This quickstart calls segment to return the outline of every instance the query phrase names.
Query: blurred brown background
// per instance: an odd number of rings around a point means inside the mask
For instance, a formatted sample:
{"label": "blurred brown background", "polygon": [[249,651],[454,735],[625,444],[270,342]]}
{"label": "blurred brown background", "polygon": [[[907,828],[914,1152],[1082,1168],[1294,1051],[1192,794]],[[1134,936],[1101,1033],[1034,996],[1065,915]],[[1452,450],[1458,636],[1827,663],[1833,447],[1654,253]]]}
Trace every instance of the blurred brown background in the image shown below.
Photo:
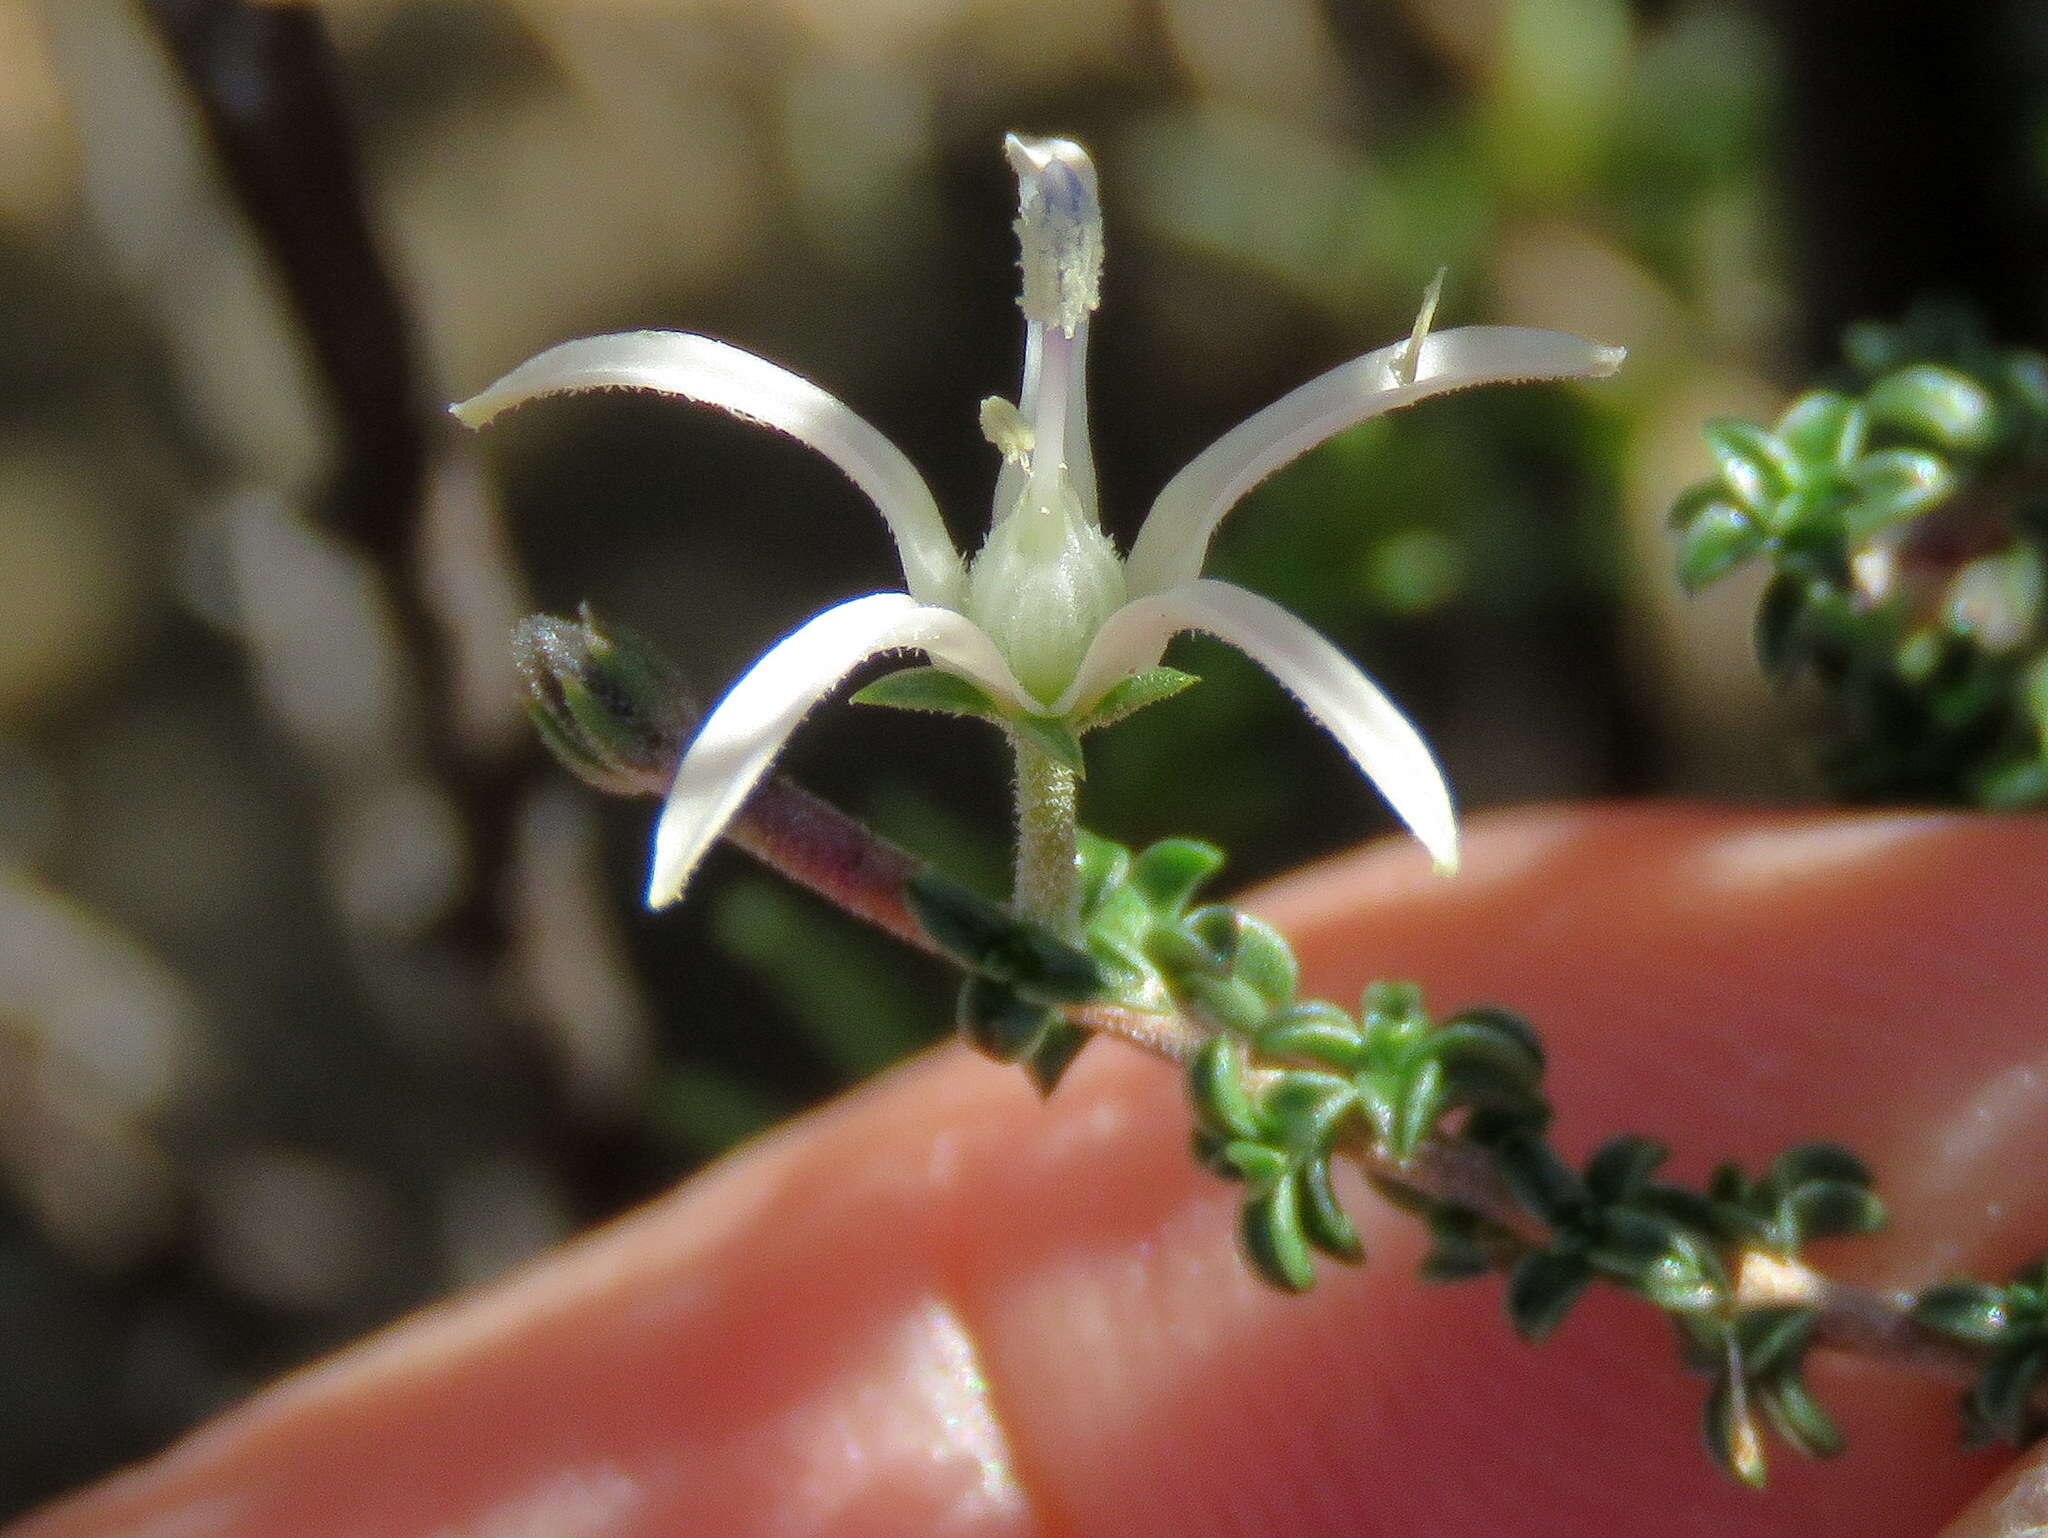
{"label": "blurred brown background", "polygon": [[[274,1374],[433,1296],[477,1282],[671,1180],[737,1137],[895,1059],[944,1028],[948,982],[721,853],[680,914],[636,911],[649,807],[599,803],[538,758],[522,724],[502,637],[523,609],[592,603],[665,642],[707,694],[823,603],[896,581],[879,523],[834,470],[781,439],[664,401],[620,396],[545,403],[467,440],[437,410],[548,343],[598,330],[666,326],[720,334],[816,377],[906,447],[971,547],[984,527],[994,464],[974,425],[980,398],[1014,391],[1020,336],[1003,130],[1079,137],[1101,164],[1110,246],[1093,381],[1105,506],[1125,538],[1164,478],[1226,426],[1323,367],[1403,334],[1430,273],[1451,268],[1441,324],[1494,319],[1567,328],[1632,349],[1610,384],[1463,395],[1355,430],[1259,490],[1224,529],[1217,568],[1303,612],[1373,668],[1440,744],[1465,804],[1651,790],[1777,798],[1801,792],[1747,651],[1744,591],[1679,602],[1659,523],[1671,493],[1706,467],[1696,425],[1713,412],[1764,413],[1823,361],[1841,322],[1948,289],[2018,340],[2039,342],[2048,29],[2041,9],[1705,0],[350,0],[313,8],[207,0],[0,0],[0,1513],[142,1454]],[[1385,826],[1384,814],[1272,685],[1222,649],[1186,644],[1204,687],[1092,743],[1087,820],[1114,837],[1212,836],[1247,880]],[[817,787],[976,880],[1000,881],[1004,769],[994,741],[969,727],[834,706],[804,728],[788,764]]]}

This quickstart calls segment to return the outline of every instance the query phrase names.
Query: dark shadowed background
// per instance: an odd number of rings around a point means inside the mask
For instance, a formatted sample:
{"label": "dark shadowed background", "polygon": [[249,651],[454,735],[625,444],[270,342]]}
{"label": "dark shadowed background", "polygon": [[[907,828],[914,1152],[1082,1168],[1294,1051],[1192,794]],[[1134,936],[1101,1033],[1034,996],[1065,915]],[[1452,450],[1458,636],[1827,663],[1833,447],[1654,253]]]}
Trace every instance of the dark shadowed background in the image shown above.
{"label": "dark shadowed background", "polygon": [[[274,1374],[421,1302],[479,1280],[670,1182],[736,1138],[896,1059],[945,1028],[947,978],[720,852],[680,913],[637,911],[650,806],[598,802],[538,756],[522,723],[503,637],[521,611],[593,605],[665,643],[708,697],[809,612],[897,579],[879,521],[833,469],[782,439],[662,400],[618,395],[538,404],[469,439],[438,410],[548,343],[599,330],[663,326],[719,334],[815,377],[904,445],[971,547],[985,526],[995,463],[974,424],[982,397],[1015,391],[1020,339],[1004,130],[1078,137],[1101,165],[1110,244],[1092,381],[1105,508],[1124,538],[1169,474],[1237,419],[1325,367],[1404,334],[1430,274],[1450,268],[1441,321],[1555,325],[1632,349],[1616,381],[1461,395],[1356,429],[1262,487],[1224,527],[1215,567],[1303,613],[1369,666],[1438,743],[1465,806],[1622,791],[1794,798],[1805,783],[1746,648],[1749,589],[1678,598],[1660,522],[1672,493],[1707,467],[1696,426],[1720,411],[1763,415],[1825,363],[1840,324],[1944,291],[1976,305],[2011,341],[2041,343],[2048,13],[2026,3],[1874,8],[1844,0],[525,0],[289,6],[207,0],[0,0],[0,1515],[146,1452]],[[1204,686],[1091,742],[1087,821],[1125,841],[1189,832],[1223,842],[1242,881],[1387,828],[1387,814],[1274,686],[1232,653],[1192,641],[1174,655]],[[995,891],[1003,879],[1004,756],[987,730],[835,705],[806,725],[786,762],[815,787]]]}

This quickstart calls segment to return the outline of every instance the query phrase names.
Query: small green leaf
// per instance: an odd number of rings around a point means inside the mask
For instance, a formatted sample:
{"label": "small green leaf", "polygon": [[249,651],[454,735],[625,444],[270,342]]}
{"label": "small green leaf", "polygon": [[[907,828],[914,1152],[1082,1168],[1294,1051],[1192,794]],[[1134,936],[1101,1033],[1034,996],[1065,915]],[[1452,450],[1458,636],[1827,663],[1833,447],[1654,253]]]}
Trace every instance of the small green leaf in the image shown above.
{"label": "small green leaf", "polygon": [[905,881],[904,898],[935,947],[973,972],[1007,983],[1033,1002],[1055,1005],[1085,1001],[1101,991],[1101,979],[1093,958],[1039,926],[1014,915],[1007,908],[936,872],[922,870]]}
{"label": "small green leaf", "polygon": [[1964,1279],[1939,1284],[1921,1293],[1914,1301],[1911,1314],[1919,1323],[1948,1336],[1974,1344],[1997,1345],[2010,1325],[2005,1290],[1980,1282]]}
{"label": "small green leaf", "polygon": [[1039,1040],[1024,1057],[1023,1065],[1042,1095],[1050,1096],[1074,1060],[1093,1037],[1089,1031],[1055,1015]]}
{"label": "small green leaf", "polygon": [[1770,1167],[1767,1177],[1784,1190],[1811,1181],[1823,1180],[1841,1182],[1867,1187],[1872,1184],[1872,1175],[1866,1163],[1851,1150],[1838,1144],[1823,1142],[1812,1142],[1793,1146],[1779,1154]]}
{"label": "small green leaf", "polygon": [[1222,867],[1225,857],[1215,846],[1188,839],[1167,839],[1149,846],[1134,858],[1129,882],[1162,917],[1179,916],[1196,890]]}
{"label": "small green leaf", "polygon": [[1740,1379],[1724,1373],[1715,1382],[1704,1405],[1702,1428],[1709,1454],[1719,1466],[1749,1488],[1762,1489],[1767,1481],[1767,1467],[1762,1437],[1749,1412],[1746,1389]]}
{"label": "small green leaf", "polygon": [[1506,1038],[1516,1044],[1537,1067],[1539,1074],[1545,1062],[1545,1055],[1540,1036],[1532,1025],[1521,1014],[1496,1006],[1478,1006],[1459,1011],[1445,1022],[1445,1029],[1477,1029]]}
{"label": "small green leaf", "polygon": [[1885,1227],[1886,1215],[1882,1200],[1864,1186],[1833,1180],[1820,1180],[1804,1183],[1789,1193],[1785,1201],[1786,1215],[1795,1227],[1800,1241],[1873,1233]]}
{"label": "small green leaf", "polygon": [[1585,1184],[1594,1201],[1601,1204],[1610,1204],[1631,1196],[1666,1159],[1668,1151],[1662,1143],[1636,1135],[1620,1135],[1601,1145],[1589,1159],[1584,1172]]}
{"label": "small green leaf", "polygon": [[1766,547],[1766,536],[1749,514],[1731,504],[1716,504],[1705,509],[1689,523],[1680,540],[1677,567],[1680,582],[1688,592],[1696,592],[1711,584]]}
{"label": "small green leaf", "polygon": [[1956,475],[1946,461],[1920,450],[1894,449],[1866,454],[1847,474],[1861,495],[1845,519],[1845,528],[1852,539],[1862,539],[1919,514],[1947,499],[1955,491]]}
{"label": "small green leaf", "polygon": [[1753,515],[1760,515],[1793,484],[1797,465],[1773,437],[1752,423],[1732,418],[1715,418],[1706,423],[1701,432],[1716,460],[1723,481],[1739,504]]}
{"label": "small green leaf", "polygon": [[1111,688],[1074,727],[1076,733],[1086,733],[1112,725],[1142,709],[1172,697],[1200,681],[1197,675],[1162,666],[1129,675]]}
{"label": "small green leaf", "polygon": [[1407,1161],[1445,1113],[1447,1103],[1442,1062],[1428,1057],[1415,1066],[1402,1088],[1386,1138],[1389,1153],[1398,1161]]}
{"label": "small green leaf", "polygon": [[1262,1026],[1269,1013],[1266,1003],[1250,985],[1235,977],[1218,977],[1202,972],[1188,972],[1175,979],[1188,1001],[1214,1024],[1242,1035],[1252,1035]]}
{"label": "small green leaf", "polygon": [[1266,1089],[1259,1101],[1260,1120],[1277,1142],[1300,1159],[1326,1156],[1336,1124],[1355,1105],[1357,1096],[1349,1082],[1332,1074],[1299,1069],[1281,1072]]}
{"label": "small green leaf", "polygon": [[1354,1072],[1363,1059],[1364,1051],[1359,1026],[1335,1006],[1317,1000],[1294,1005],[1272,1017],[1259,1033],[1256,1043],[1262,1055],[1273,1059],[1306,1058],[1346,1073]]}
{"label": "small green leaf", "polygon": [[1829,1458],[1840,1455],[1846,1444],[1838,1428],[1801,1378],[1794,1372],[1760,1383],[1754,1391],[1754,1396],[1774,1428],[1787,1444],[1803,1455],[1812,1458]]}
{"label": "small green leaf", "polygon": [[1754,644],[1760,664],[1768,675],[1783,676],[1797,658],[1796,649],[1802,639],[1802,625],[1806,612],[1806,582],[1796,574],[1781,571],[1769,581],[1759,601],[1754,630]]}
{"label": "small green leaf", "polygon": [[1132,861],[1131,853],[1120,844],[1082,829],[1076,829],[1077,863],[1081,912],[1085,920],[1092,920],[1109,896],[1123,886],[1128,877]]}
{"label": "small green leaf", "polygon": [[967,1041],[981,1052],[999,1062],[1014,1063],[1028,1057],[1057,1017],[1051,1010],[1021,998],[1009,985],[983,976],[969,976],[960,989],[955,1021]]}
{"label": "small green leaf", "polygon": [[1745,1310],[1737,1317],[1735,1328],[1740,1355],[1746,1373],[1753,1379],[1760,1379],[1796,1368],[1810,1345],[1817,1317],[1815,1309],[1789,1305]]}
{"label": "small green leaf", "polygon": [[1727,1286],[1713,1257],[1682,1234],[1674,1240],[1671,1250],[1645,1268],[1635,1282],[1636,1290],[1653,1305],[1675,1316],[1722,1307]]}
{"label": "small green leaf", "polygon": [[1299,977],[1298,966],[1293,952],[1285,939],[1270,924],[1246,914],[1237,914],[1234,967],[1235,976],[1256,990],[1270,1011],[1284,1008],[1294,1003]]}
{"label": "small green leaf", "polygon": [[1003,710],[990,695],[969,680],[936,666],[922,665],[897,670],[876,679],[851,695],[852,703],[971,717],[1002,723],[1005,719]]}
{"label": "small green leaf", "polygon": [[1996,435],[1999,416],[1992,395],[1980,383],[1955,369],[1925,362],[1886,373],[1867,393],[1865,403],[1872,420],[1946,449],[1970,451],[1987,447]]}
{"label": "small green leaf", "polygon": [[1240,1139],[1229,1143],[1222,1149],[1222,1156],[1238,1178],[1244,1181],[1256,1191],[1268,1191],[1293,1168],[1293,1164],[1282,1150],[1261,1142]]}
{"label": "small green leaf", "polygon": [[2002,1352],[1985,1365],[1971,1393],[1984,1423],[1996,1437],[2012,1446],[2023,1447],[2034,1438],[2036,1422],[2031,1399],[2048,1365],[2048,1345],[2038,1345],[2026,1350]]}
{"label": "small green leaf", "polygon": [[1542,1138],[1525,1134],[1511,1134],[1499,1140],[1492,1149],[1496,1166],[1524,1209],[1554,1228],[1567,1227],[1582,1215],[1587,1207],[1587,1193],[1578,1176],[1562,1162]]}
{"label": "small green leaf", "polygon": [[1247,1201],[1242,1212],[1241,1234],[1247,1255],[1256,1271],[1274,1287],[1296,1293],[1307,1292],[1314,1284],[1314,1270],[1294,1177],[1288,1176],[1277,1181],[1270,1190]]}
{"label": "small green leaf", "polygon": [[1208,1125],[1230,1138],[1258,1139],[1264,1136],[1264,1125],[1244,1086],[1249,1053],[1243,1039],[1220,1032],[1198,1047],[1189,1064],[1190,1094],[1197,1112]]}
{"label": "small green leaf", "polygon": [[1538,1344],[1551,1334],[1592,1280],[1592,1273],[1581,1258],[1548,1250],[1530,1252],[1516,1261],[1509,1274],[1505,1303],[1510,1320],[1517,1333],[1526,1341]]}
{"label": "small green leaf", "polygon": [[1383,1030],[1402,1036],[1415,1034],[1428,1027],[1428,1019],[1424,1011],[1421,989],[1413,983],[1379,980],[1368,985],[1364,992],[1361,1005],[1361,1017],[1368,1031]]}
{"label": "small green leaf", "polygon": [[1532,1096],[1540,1085],[1543,1069],[1541,1055],[1531,1052],[1523,1039],[1493,1027],[1490,1023],[1469,1014],[1449,1021],[1429,1036],[1428,1053],[1450,1073],[1485,1082],[1492,1081],[1509,1090]]}
{"label": "small green leaf", "polygon": [[1671,1255],[1678,1233],[1672,1224],[1656,1215],[1621,1205],[1601,1212],[1597,1228],[1597,1241],[1588,1252],[1588,1259],[1602,1271],[1631,1283],[1639,1280],[1655,1264]]}
{"label": "small green leaf", "polygon": [[1817,464],[1847,465],[1861,453],[1868,426],[1868,413],[1860,404],[1837,392],[1821,390],[1802,395],[1786,410],[1774,429],[1774,436],[1801,461]]}
{"label": "small green leaf", "polygon": [[1364,1259],[1364,1248],[1355,1228],[1332,1189],[1330,1162],[1326,1158],[1308,1160],[1301,1168],[1298,1183],[1302,1227],[1310,1242],[1317,1248],[1343,1262],[1356,1264]]}
{"label": "small green leaf", "polygon": [[1480,1236],[1480,1220],[1467,1209],[1442,1205],[1428,1214],[1427,1223],[1432,1243],[1420,1266],[1420,1274],[1425,1281],[1450,1282],[1484,1275],[1493,1269],[1494,1262]]}

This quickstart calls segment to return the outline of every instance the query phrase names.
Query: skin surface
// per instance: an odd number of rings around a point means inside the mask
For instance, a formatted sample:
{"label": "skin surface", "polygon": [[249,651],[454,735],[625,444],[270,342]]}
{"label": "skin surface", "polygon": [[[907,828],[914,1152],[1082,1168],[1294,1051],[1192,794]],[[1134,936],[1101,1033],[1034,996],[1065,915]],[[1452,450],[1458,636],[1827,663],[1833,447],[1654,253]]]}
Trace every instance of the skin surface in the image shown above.
{"label": "skin surface", "polygon": [[[1498,1315],[1499,1281],[1426,1289],[1411,1276],[1419,1235],[1360,1190],[1350,1192],[1373,1259],[1292,1300],[1253,1283],[1232,1252],[1233,1190],[1192,1165],[1175,1071],[1105,1043],[1042,1105],[1018,1074],[945,1049],[728,1159],[688,1186],[485,1292],[431,1311],[281,1384],[147,1466],[23,1520],[5,1538],[577,1538],[1032,1535],[1325,1538],[1340,1534],[1928,1536],[1989,1489],[1952,1535],[2016,1534],[2048,1518],[2048,1482],[1996,1454],[1956,1451],[1951,1390],[1831,1358],[1813,1376],[1853,1444],[1832,1466],[1775,1453],[1772,1489],[1753,1496],[1714,1472],[1696,1446],[1700,1383],[1676,1370],[1663,1321],[1630,1300],[1595,1293],[1542,1350],[1515,1346]],[[1876,1285],[1918,1285],[1962,1266],[1999,1273],[2048,1241],[2048,821],[1888,814],[1818,816],[1650,806],[1523,811],[1474,824],[1463,878],[1437,882],[1413,846],[1375,845],[1263,891],[1253,905],[1296,939],[1313,990],[1347,1001],[1374,975],[1418,978],[1436,1009],[1493,1000],[1528,1012],[1546,1035],[1567,1153],[1631,1127],[1669,1138],[1684,1179],[1731,1154],[1752,1165],[1803,1137],[1839,1138],[1869,1157],[1896,1217],[1892,1235],[1819,1248],[1822,1265]]]}

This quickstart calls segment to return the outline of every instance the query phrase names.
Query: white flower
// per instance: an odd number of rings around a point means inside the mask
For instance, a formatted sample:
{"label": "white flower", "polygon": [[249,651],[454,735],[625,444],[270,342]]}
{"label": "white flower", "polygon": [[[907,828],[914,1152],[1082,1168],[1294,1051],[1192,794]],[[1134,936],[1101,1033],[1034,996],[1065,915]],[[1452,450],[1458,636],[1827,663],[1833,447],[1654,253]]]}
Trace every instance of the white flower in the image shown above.
{"label": "white flower", "polygon": [[1020,400],[983,403],[982,430],[1003,455],[990,534],[971,562],[956,552],[930,490],[902,452],[842,403],[802,377],[717,339],[650,330],[569,341],[533,358],[454,410],[471,427],[536,396],[604,388],[646,388],[715,407],[795,436],[835,462],[877,506],[896,543],[908,591],[867,594],[825,610],[769,649],[712,711],[681,763],[658,824],[648,902],[657,907],[677,899],[700,857],[739,808],[804,715],[864,660],[909,649],[978,686],[1006,712],[1075,721],[1123,678],[1156,665],[1174,634],[1197,629],[1234,644],[1273,674],[1329,730],[1446,871],[1457,864],[1456,816],[1440,769],[1417,731],[1361,670],[1304,622],[1254,592],[1200,575],[1209,541],[1224,515],[1264,478],[1336,433],[1383,412],[1469,385],[1607,376],[1625,354],[1557,331],[1489,326],[1430,332],[1434,287],[1409,338],[1332,369],[1231,430],[1177,474],[1159,495],[1124,561],[1101,528],[1088,432],[1085,360],[1090,315],[1098,305],[1103,232],[1092,162],[1077,144],[1009,137],[1005,148],[1019,178],[1025,354]]}

